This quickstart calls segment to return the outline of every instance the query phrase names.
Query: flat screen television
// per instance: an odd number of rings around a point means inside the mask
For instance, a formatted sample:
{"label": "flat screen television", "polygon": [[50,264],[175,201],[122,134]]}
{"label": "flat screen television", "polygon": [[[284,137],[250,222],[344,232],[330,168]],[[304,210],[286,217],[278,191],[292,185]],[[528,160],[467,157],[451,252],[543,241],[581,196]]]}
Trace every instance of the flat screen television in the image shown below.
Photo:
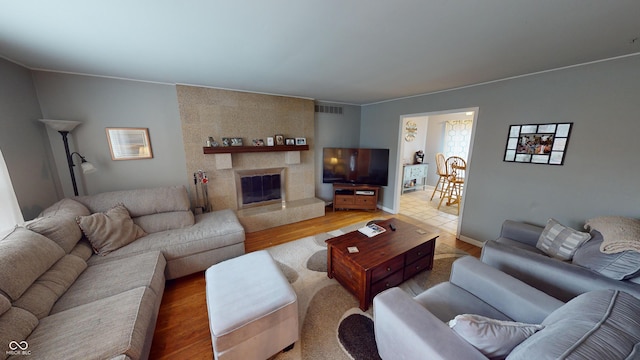
{"label": "flat screen television", "polygon": [[366,185],[388,186],[389,155],[389,149],[359,148],[323,148],[323,183],[348,183]]}

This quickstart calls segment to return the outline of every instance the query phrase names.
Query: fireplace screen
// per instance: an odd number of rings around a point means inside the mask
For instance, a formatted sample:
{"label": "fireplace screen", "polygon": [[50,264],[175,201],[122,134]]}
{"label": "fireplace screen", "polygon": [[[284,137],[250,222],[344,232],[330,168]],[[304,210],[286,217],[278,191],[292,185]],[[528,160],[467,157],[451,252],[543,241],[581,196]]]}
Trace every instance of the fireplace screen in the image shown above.
{"label": "fireplace screen", "polygon": [[284,201],[284,168],[276,168],[274,169],[268,169],[244,170],[236,172],[236,180],[238,195],[238,201],[240,208],[262,205]]}

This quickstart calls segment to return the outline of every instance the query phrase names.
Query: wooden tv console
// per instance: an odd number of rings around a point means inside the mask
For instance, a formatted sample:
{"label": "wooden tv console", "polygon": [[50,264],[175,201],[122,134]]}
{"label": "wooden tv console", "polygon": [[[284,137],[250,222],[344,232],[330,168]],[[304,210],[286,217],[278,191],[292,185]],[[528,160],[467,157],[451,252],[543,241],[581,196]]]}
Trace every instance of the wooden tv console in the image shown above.
{"label": "wooden tv console", "polygon": [[376,210],[379,196],[380,187],[367,185],[343,184],[333,184],[333,212],[337,209],[351,209]]}

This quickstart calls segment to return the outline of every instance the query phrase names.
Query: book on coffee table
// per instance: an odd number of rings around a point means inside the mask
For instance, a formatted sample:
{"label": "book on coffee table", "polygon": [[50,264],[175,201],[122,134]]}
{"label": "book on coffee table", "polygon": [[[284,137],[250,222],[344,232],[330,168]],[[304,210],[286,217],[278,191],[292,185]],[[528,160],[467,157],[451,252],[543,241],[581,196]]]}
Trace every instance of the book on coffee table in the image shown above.
{"label": "book on coffee table", "polygon": [[376,224],[371,223],[357,230],[360,232],[368,236],[368,237],[372,237],[377,235],[386,231],[386,229]]}

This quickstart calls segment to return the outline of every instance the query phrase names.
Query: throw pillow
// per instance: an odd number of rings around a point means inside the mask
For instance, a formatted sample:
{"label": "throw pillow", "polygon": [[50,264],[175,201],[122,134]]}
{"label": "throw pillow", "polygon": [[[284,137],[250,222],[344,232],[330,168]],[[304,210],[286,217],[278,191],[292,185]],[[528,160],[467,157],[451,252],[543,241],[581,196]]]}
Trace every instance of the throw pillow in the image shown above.
{"label": "throw pillow", "polygon": [[497,320],[478,315],[468,314],[457,315],[448,325],[459,335],[486,356],[492,359],[504,359],[516,346],[539,330],[543,329],[542,325]]}
{"label": "throw pillow", "polygon": [[631,250],[640,251],[640,220],[618,216],[607,216],[587,220],[585,224],[585,229],[592,230],[596,230],[601,233],[604,239],[600,249],[603,253],[612,254],[624,251]]}
{"label": "throw pillow", "polygon": [[626,280],[640,275],[640,252],[630,250],[612,254],[601,253],[600,248],[603,242],[603,236],[598,230],[592,230],[592,239],[578,249],[575,254],[572,263],[587,268],[609,278],[617,280]]}
{"label": "throw pillow", "polygon": [[134,223],[130,216],[128,211],[124,205],[120,204],[108,210],[106,213],[97,213],[87,216],[81,216],[77,218],[77,222],[80,227],[92,246],[96,254],[103,256],[122,247],[147,234],[139,226]]}
{"label": "throw pillow", "polygon": [[590,239],[591,235],[588,233],[581,232],[565,226],[554,219],[549,219],[537,242],[536,247],[548,255],[561,260],[571,260],[578,248],[583,244]]}

